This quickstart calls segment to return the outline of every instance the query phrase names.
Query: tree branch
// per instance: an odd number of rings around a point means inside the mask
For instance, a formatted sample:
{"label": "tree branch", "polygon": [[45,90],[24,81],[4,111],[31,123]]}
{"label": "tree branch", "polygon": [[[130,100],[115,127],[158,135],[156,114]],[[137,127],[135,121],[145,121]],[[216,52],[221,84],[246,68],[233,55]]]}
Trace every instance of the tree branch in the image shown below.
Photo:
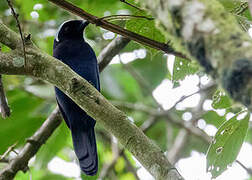
{"label": "tree branch", "polygon": [[97,59],[99,64],[99,71],[101,72],[111,61],[113,57],[119,53],[121,49],[123,49],[130,41],[130,40],[122,36],[118,36],[110,42],[100,53]]}
{"label": "tree branch", "polygon": [[126,0],[119,0],[122,2],[134,8],[140,10],[138,11],[143,11],[143,10],[136,6],[127,2]]}
{"label": "tree branch", "polygon": [[178,134],[171,149],[168,151],[167,156],[170,162],[173,164],[177,162],[179,158],[179,154],[183,148],[184,148],[186,143],[188,139],[189,138],[188,133],[185,129],[181,129]]}
{"label": "tree branch", "polygon": [[[24,67],[24,58],[20,56],[17,50],[7,53],[0,53],[0,74],[22,74],[36,77],[47,81],[56,86],[66,94],[88,114],[104,127],[108,131],[114,135],[124,147],[128,149],[149,172],[157,179],[182,179],[182,178],[169,162],[158,146],[145,136],[143,132],[138,129],[135,125],[131,123],[126,115],[117,109],[111,104],[91,85],[84,79],[77,74],[66,65],[36,48],[30,41],[26,46],[27,54],[27,63]],[[19,36],[0,22],[0,36],[4,32],[7,34],[13,34],[13,36],[6,38],[11,40],[8,43],[5,38],[1,36],[0,40],[3,44],[17,47],[16,43],[18,41],[12,39]],[[10,42],[14,43],[11,45]]]}
{"label": "tree branch", "polygon": [[18,171],[21,170],[25,172],[27,171],[28,163],[31,157],[32,157],[36,154],[40,147],[40,146],[44,144],[54,131],[60,124],[62,119],[58,109],[57,107],[53,112],[34,135],[29,139],[26,141],[28,142],[24,147],[20,153],[14,159],[10,161],[8,165],[0,171],[0,180],[9,180],[13,179]]}
{"label": "tree branch", "polygon": [[7,99],[5,95],[4,88],[2,80],[2,75],[0,75],[0,111],[2,115],[3,118],[9,117],[11,113],[10,110],[9,105],[8,107]]}
{"label": "tree branch", "polygon": [[252,106],[252,42],[247,32],[243,32],[232,15],[228,13],[218,1],[214,0],[210,1],[206,0],[201,0],[187,1],[183,0],[179,1],[175,0],[164,1],[163,6],[160,5],[160,0],[141,0],[140,2],[151,12],[153,16],[157,18],[161,24],[162,30],[166,35],[172,34],[176,37],[178,45],[185,48],[205,69],[205,71],[218,81],[234,100],[243,104],[251,111]]}
{"label": "tree branch", "polygon": [[248,5],[250,13],[251,17],[252,15],[252,0],[248,0]]}
{"label": "tree branch", "polygon": [[137,172],[135,168],[131,163],[125,154],[124,150],[122,153],[122,156],[126,162],[127,166],[130,172],[131,171],[132,172],[136,180],[140,180],[137,174]]}
{"label": "tree branch", "polygon": [[130,15],[112,15],[108,16],[104,16],[101,18],[99,19],[105,19],[110,21],[113,20],[123,20],[125,19],[136,18],[150,20],[154,20],[154,18],[152,18],[144,16]]}
{"label": "tree branch", "polygon": [[24,60],[26,63],[26,58],[25,45],[25,41],[23,37],[23,33],[22,32],[20,23],[18,19],[18,15],[19,16],[15,11],[13,6],[11,2],[11,0],[7,0],[8,6],[10,7],[12,14],[14,17],[16,21],[18,29],[19,29],[20,36],[22,41],[23,51]]}
{"label": "tree branch", "polygon": [[[108,174],[110,170],[112,170],[116,163],[118,159],[122,156],[126,157],[125,154],[124,149],[122,149],[118,148],[118,146],[116,147],[119,149],[119,152],[115,155],[113,159],[109,164],[105,164],[102,169],[100,175],[98,179],[101,180],[105,178]],[[146,132],[150,127],[154,125],[156,121],[152,121],[156,119],[155,118],[153,119],[151,118],[145,121],[145,122],[140,128],[143,132]],[[132,172],[133,170],[133,173],[136,179],[138,178],[138,177],[135,171],[134,172],[134,167],[130,166]],[[146,123],[148,124],[144,125]],[[126,162],[128,163],[129,163],[131,162]],[[124,160],[126,161],[126,159]]]}
{"label": "tree branch", "polygon": [[84,19],[89,21],[91,23],[101,27],[110,31],[121,35],[127,38],[135,41],[148,46],[155,49],[164,51],[165,53],[172,54],[176,56],[188,59],[186,56],[179,52],[178,52],[172,48],[169,44],[162,43],[148,38],[127,30],[117,25],[111,23],[103,19],[97,17],[86,12],[82,9],[64,0],[47,0],[62,8]]}
{"label": "tree branch", "polygon": [[123,149],[121,149],[119,153],[115,155],[113,159],[109,164],[105,164],[102,169],[101,171],[98,179],[101,180],[105,178],[109,172],[111,170],[112,170],[117,161],[122,154],[123,153]]}

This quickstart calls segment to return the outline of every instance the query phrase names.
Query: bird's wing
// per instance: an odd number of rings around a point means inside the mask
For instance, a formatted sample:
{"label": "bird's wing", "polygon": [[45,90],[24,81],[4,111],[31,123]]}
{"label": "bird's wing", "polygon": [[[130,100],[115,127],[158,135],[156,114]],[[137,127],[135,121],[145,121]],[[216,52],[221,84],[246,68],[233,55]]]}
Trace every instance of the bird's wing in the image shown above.
{"label": "bird's wing", "polygon": [[70,127],[69,121],[63,109],[59,103],[58,98],[57,100],[57,95],[56,97],[56,101],[60,110],[61,114],[62,114],[63,118],[65,121],[68,127],[69,129]]}
{"label": "bird's wing", "polygon": [[96,87],[99,92],[100,92],[100,81],[99,74],[99,70],[98,63],[96,69],[97,83],[97,87]]}

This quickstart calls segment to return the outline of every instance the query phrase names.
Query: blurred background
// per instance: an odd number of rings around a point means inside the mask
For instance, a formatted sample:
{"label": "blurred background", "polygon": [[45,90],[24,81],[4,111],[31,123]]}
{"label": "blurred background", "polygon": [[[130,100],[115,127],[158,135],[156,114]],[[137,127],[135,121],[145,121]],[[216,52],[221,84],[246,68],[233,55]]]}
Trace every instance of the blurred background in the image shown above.
{"label": "blurred background", "polygon": [[[244,107],[235,104],[215,82],[208,76],[204,72],[196,62],[183,59],[155,50],[132,41],[116,55],[101,74],[101,93],[112,103],[127,114],[134,123],[165,152],[167,157],[178,169],[186,180],[210,180],[211,176],[206,171],[206,153],[212,136],[214,136],[221,124],[232,117]],[[128,151],[123,148],[111,134],[98,124],[96,126],[96,131],[99,159],[99,174],[94,177],[88,177],[81,175],[73,149],[70,133],[65,123],[61,123],[59,127],[30,162],[29,166],[30,170],[26,173],[19,172],[14,179],[21,180],[26,180],[30,178],[37,180],[78,180],[82,179],[89,180],[94,179],[117,180],[150,180],[154,179]],[[33,135],[56,106],[54,91],[52,85],[31,77],[4,75],[3,79],[8,100],[11,110],[11,117],[4,119],[0,118],[0,156],[12,145],[17,143],[16,152],[20,151],[26,142],[27,138]],[[33,42],[42,50],[52,55],[53,39],[59,25],[63,22],[70,19],[76,19],[77,17],[57,7],[45,0],[16,0],[12,2],[19,15],[20,23],[24,32],[31,34]],[[71,0],[75,5],[96,16],[100,17],[114,15],[143,15],[147,17],[151,16],[118,0]],[[238,162],[233,163],[217,180],[248,180],[252,174],[249,168],[252,168],[252,132],[250,127],[246,139],[238,156]],[[155,21],[142,18],[119,17],[107,20],[127,29],[161,42],[169,42],[155,26]],[[84,36],[87,42],[93,47],[97,56],[118,35],[91,24],[86,29]],[[236,4],[224,0],[223,5],[236,16],[238,22],[243,30],[250,32],[250,23],[251,18],[247,10],[242,12],[238,11],[243,7],[238,0]],[[5,0],[0,2],[0,21],[18,33],[17,25]],[[3,53],[9,51],[8,47],[1,45]],[[10,159],[17,155],[12,151],[9,155]],[[138,7],[140,5],[132,1],[127,1]],[[7,164],[0,163],[0,169]]]}

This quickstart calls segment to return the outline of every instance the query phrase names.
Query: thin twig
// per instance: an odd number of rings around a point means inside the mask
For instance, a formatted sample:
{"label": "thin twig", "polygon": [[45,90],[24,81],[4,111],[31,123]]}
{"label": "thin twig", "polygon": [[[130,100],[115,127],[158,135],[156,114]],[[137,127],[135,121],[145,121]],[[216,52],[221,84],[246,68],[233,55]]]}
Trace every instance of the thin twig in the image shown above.
{"label": "thin twig", "polygon": [[[7,149],[7,152],[6,150],[4,154],[0,156],[0,160],[1,160],[5,159],[10,152],[14,151],[15,146],[16,148],[17,143],[16,143],[12,145]],[[15,153],[16,153],[16,152],[15,151]]]}
{"label": "thin twig", "polygon": [[248,3],[249,1],[251,0],[248,0],[248,2],[242,2],[241,1],[240,5],[232,10],[231,13],[233,13],[237,15],[240,15],[248,9]]}
{"label": "thin twig", "polygon": [[119,35],[108,44],[100,53],[97,59],[99,64],[99,70],[100,72],[111,62],[112,58],[120,52],[130,41],[129,39]]}
{"label": "thin twig", "polygon": [[116,156],[115,155],[112,161],[108,164],[103,165],[103,167],[101,171],[100,170],[100,174],[98,180],[103,180],[108,174],[110,170],[112,170],[117,161],[122,154],[123,150],[124,151],[122,148]]}
{"label": "thin twig", "polygon": [[8,4],[9,8],[10,7],[12,14],[14,17],[16,21],[18,27],[22,42],[23,50],[24,62],[25,67],[26,65],[26,57],[25,44],[25,40],[24,40],[22,32],[20,23],[18,19],[18,15],[19,16],[15,11],[11,2],[11,0],[6,0]]}
{"label": "thin twig", "polygon": [[173,164],[175,164],[178,160],[179,159],[179,155],[182,149],[184,148],[187,141],[189,137],[188,135],[189,133],[185,129],[181,129],[178,134],[171,149],[168,151],[167,156],[168,160]]}
{"label": "thin twig", "polygon": [[161,50],[166,53],[175,55],[175,56],[183,58],[189,60],[189,58],[185,55],[180,52],[176,51],[173,47],[170,46],[170,44],[162,43],[149,38],[138,34],[123,28],[115,24],[113,24],[103,19],[101,19],[95,16],[88,13],[82,9],[64,0],[47,0],[66,10],[90,22],[91,23],[101,27],[112,32],[119,34],[129,39],[133,40],[142,44],[158,50]]}
{"label": "thin twig", "polygon": [[[212,141],[211,140],[211,138],[203,131],[197,128],[191,123],[186,122],[177,120],[178,118],[178,116],[174,113],[173,113],[169,110],[165,110],[162,105],[157,101],[153,95],[149,82],[145,80],[143,76],[136,71],[130,64],[123,64],[125,69],[128,71],[137,82],[141,88],[142,88],[146,91],[147,89],[148,94],[150,94],[153,100],[157,105],[160,109],[160,114],[162,114],[167,120],[168,121],[179,127],[181,127],[185,129],[190,133],[198,137],[203,139],[208,142]],[[153,110],[152,112],[154,112]]]}
{"label": "thin twig", "polygon": [[130,15],[112,15],[108,16],[105,16],[99,19],[114,20],[123,20],[121,19],[125,20],[123,19],[137,18],[149,20],[154,20],[154,18],[144,16]]}
{"label": "thin twig", "polygon": [[215,88],[216,88],[217,84],[216,86],[216,83],[212,82],[212,83],[208,85],[205,87],[201,88],[197,91],[191,94],[183,96],[171,107],[171,109],[175,107],[180,103],[187,99],[188,98],[189,98],[194,95],[200,93],[204,91],[204,92],[207,91],[211,90]]}
{"label": "thin twig", "polygon": [[122,2],[128,5],[141,11],[143,11],[143,10],[136,6],[127,2],[126,0],[119,0]]}
{"label": "thin twig", "polygon": [[136,180],[140,180],[140,179],[137,174],[136,168],[132,165],[125,153],[123,150],[122,155],[122,156],[126,162],[127,166],[129,171],[131,171],[133,175],[134,175]]}
{"label": "thin twig", "polygon": [[26,171],[28,170],[28,163],[31,158],[37,153],[39,149],[47,140],[52,134],[56,128],[60,125],[62,119],[58,108],[56,108],[53,112],[43,124],[29,140],[26,144],[22,150],[17,156],[17,157],[12,160],[7,166],[0,171],[0,180],[12,180],[15,176],[16,174],[19,170]]}
{"label": "thin twig", "polygon": [[9,159],[5,158],[0,158],[0,163],[9,163],[11,161]]}
{"label": "thin twig", "polygon": [[5,93],[3,84],[2,79],[2,75],[0,75],[0,111],[1,113],[3,118],[9,117],[11,113],[10,110],[9,105],[8,107],[7,99]]}
{"label": "thin twig", "polygon": [[238,160],[235,161],[242,167],[242,168],[246,170],[249,175],[252,176],[252,169],[250,168],[248,168]]}
{"label": "thin twig", "polygon": [[250,13],[251,17],[252,15],[252,0],[248,0],[248,5]]}
{"label": "thin twig", "polygon": [[[124,149],[120,149],[118,148],[119,150],[114,156],[113,160],[108,164],[105,164],[102,169],[100,173],[100,175],[98,179],[98,180],[102,180],[106,177],[108,176],[110,170],[111,171],[113,169],[117,161],[121,156],[125,155]],[[153,119],[149,119],[145,121],[149,125],[145,126],[141,126],[140,129],[144,132],[145,132],[154,125],[157,121],[153,121]],[[135,176],[136,178],[137,180],[138,178],[138,177],[135,171],[133,166],[131,164],[131,170]],[[129,161],[126,163],[130,163]]]}
{"label": "thin twig", "polygon": [[142,89],[146,94],[151,94],[152,92],[152,88],[151,90],[149,82],[144,79],[143,76],[140,75],[139,72],[135,71],[135,69],[130,65],[122,62],[121,57],[120,59],[120,55],[119,53],[119,58],[120,62],[125,70],[127,70],[137,82]]}

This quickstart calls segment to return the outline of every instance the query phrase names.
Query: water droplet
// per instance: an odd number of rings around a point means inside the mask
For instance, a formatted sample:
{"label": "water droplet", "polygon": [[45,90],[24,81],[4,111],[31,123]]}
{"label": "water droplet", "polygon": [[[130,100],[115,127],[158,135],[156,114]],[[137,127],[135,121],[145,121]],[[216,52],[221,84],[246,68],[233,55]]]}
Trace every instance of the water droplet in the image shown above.
{"label": "water droplet", "polygon": [[217,173],[220,169],[220,167],[216,167],[216,168]]}
{"label": "water droplet", "polygon": [[223,130],[222,130],[220,134],[223,135],[225,133],[225,129]]}
{"label": "water droplet", "polygon": [[216,153],[219,154],[223,151],[223,147],[219,147],[216,149]]}
{"label": "water droplet", "polygon": [[209,166],[207,171],[210,171],[214,169],[214,166],[212,165],[210,166]]}
{"label": "water droplet", "polygon": [[237,116],[237,120],[241,120],[245,118],[248,112],[247,111],[240,114]]}

